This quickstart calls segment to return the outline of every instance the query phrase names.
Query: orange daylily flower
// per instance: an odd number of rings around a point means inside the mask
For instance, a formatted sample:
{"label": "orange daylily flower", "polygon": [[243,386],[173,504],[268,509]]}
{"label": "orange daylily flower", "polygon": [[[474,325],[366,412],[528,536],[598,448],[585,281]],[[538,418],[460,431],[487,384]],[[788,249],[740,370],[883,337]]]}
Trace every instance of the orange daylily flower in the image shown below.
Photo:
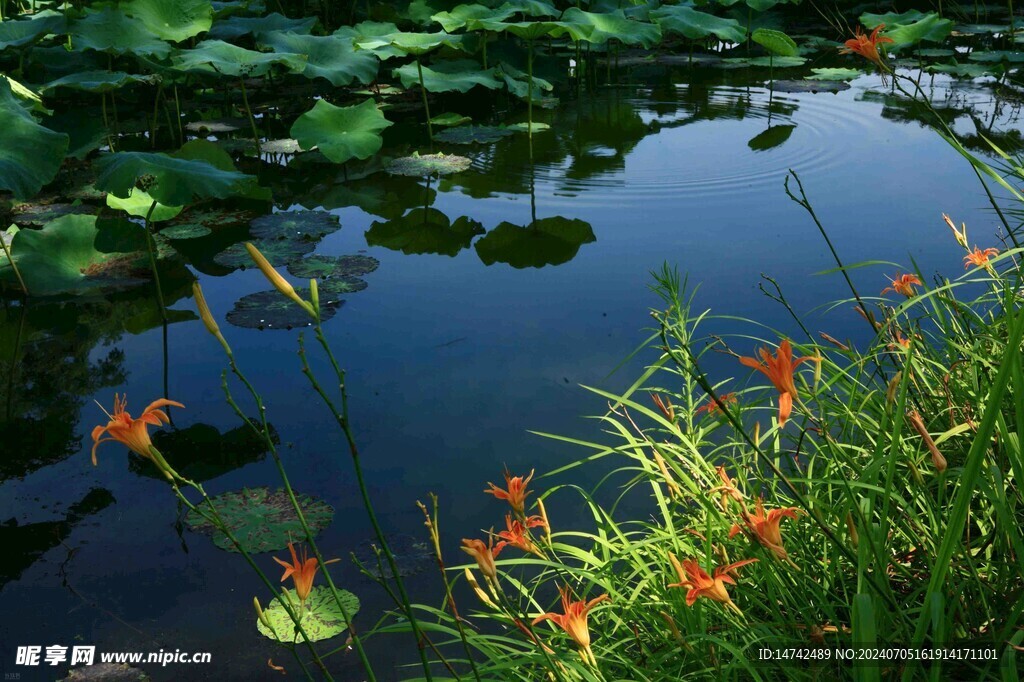
{"label": "orange daylily flower", "polygon": [[497,569],[494,561],[500,553],[506,544],[501,542],[498,546],[494,546],[493,536],[490,536],[488,544],[485,545],[483,541],[478,539],[462,539],[462,545],[461,549],[475,559],[482,573],[493,582],[497,582]]}
{"label": "orange daylily flower", "polygon": [[731,498],[743,505],[744,497],[743,493],[739,491],[734,482],[729,476],[724,466],[719,466],[715,468],[717,473],[723,484],[712,489],[708,492],[715,493],[721,493],[721,506],[724,511],[727,505],[727,500]]}
{"label": "orange daylily flower", "polygon": [[809,356],[793,359],[791,343],[785,338],[780,344],[774,358],[766,348],[759,349],[760,361],[752,357],[739,357],[740,363],[764,373],[780,393],[779,404],[779,424],[780,428],[785,424],[792,410],[793,398],[798,396],[794,381],[794,370],[800,363],[807,361],[820,361],[820,358]]}
{"label": "orange daylily flower", "polygon": [[980,267],[988,267],[988,262],[990,258],[998,254],[999,250],[992,247],[982,250],[976,246],[973,252],[964,257],[964,265],[965,269],[969,269],[972,265]]}
{"label": "orange daylily flower", "polygon": [[669,421],[674,422],[675,420],[675,412],[673,404],[668,396],[662,397],[655,393],[650,393],[652,400],[655,405]]}
{"label": "orange daylily flower", "polygon": [[[783,546],[780,524],[784,518],[796,519],[801,512],[794,507],[773,509],[766,512],[764,508],[762,498],[757,498],[754,514],[744,513],[744,522],[747,528],[763,546],[770,550],[781,560],[788,561],[788,555]],[[741,531],[739,524],[734,524],[729,533],[729,538],[733,537]]]}
{"label": "orange daylily flower", "polygon": [[857,26],[854,38],[845,41],[844,46],[840,51],[844,54],[858,54],[872,62],[882,69],[886,68],[878,49],[878,45],[889,43],[893,43],[893,39],[878,35],[880,31],[884,29],[885,24],[880,24],[871,32],[870,36],[864,34],[861,27]]}
{"label": "orange daylily flower", "polygon": [[535,516],[527,519],[525,524],[517,519],[513,519],[512,515],[506,513],[506,530],[496,534],[501,540],[496,546],[498,552],[506,545],[510,545],[529,553],[542,557],[545,556],[534,543],[528,529],[544,525],[543,519]]}
{"label": "orange daylily flower", "polygon": [[[301,561],[296,553],[293,543],[289,542],[288,546],[292,559],[290,564],[276,557],[272,558],[286,569],[281,578],[281,583],[290,577],[293,581],[296,594],[301,602],[305,602],[311,592],[316,573],[319,569],[318,561],[315,557],[309,559],[307,549],[303,547]],[[325,564],[334,563],[340,559],[333,559],[325,562]]]}
{"label": "orange daylily flower", "polygon": [[891,285],[880,291],[882,295],[890,291],[901,294],[909,298],[916,294],[915,285],[923,285],[922,281],[915,275],[911,274],[897,274],[897,276],[891,280]]}
{"label": "orange daylily flower", "polygon": [[596,659],[590,647],[591,639],[588,626],[588,613],[597,604],[609,599],[608,594],[603,594],[589,601],[572,601],[573,594],[570,587],[559,588],[563,614],[548,612],[534,619],[531,625],[536,625],[545,620],[550,620],[560,627],[573,639],[580,649],[581,656],[592,664],[596,665]]}
{"label": "orange daylily flower", "polygon": [[[115,395],[113,414],[107,413],[110,420],[106,426],[97,425],[92,432],[93,445],[92,452],[92,464],[97,465],[96,451],[99,444],[110,441],[120,442],[137,454],[156,463],[163,469],[163,465],[155,460],[151,451],[152,443],[148,431],[149,426],[160,426],[171,421],[162,408],[167,406],[184,407],[181,403],[166,399],[159,399],[149,404],[136,420],[126,410],[126,396]],[[105,433],[108,437],[102,438]]]}
{"label": "orange daylily flower", "polygon": [[713,576],[708,574],[695,559],[689,559],[680,563],[673,553],[669,552],[668,556],[681,582],[667,585],[671,587],[689,588],[686,597],[686,604],[691,607],[699,597],[704,597],[722,603],[740,613],[739,609],[732,601],[725,586],[727,584],[736,585],[735,581],[730,574],[740,567],[759,561],[755,559],[747,559],[724,566],[714,568]]}
{"label": "orange daylily flower", "polygon": [[519,516],[525,516],[525,500],[531,491],[527,490],[527,486],[534,475],[534,470],[531,470],[530,474],[524,478],[519,476],[512,477],[506,468],[504,475],[506,482],[506,489],[498,488],[495,484],[489,482],[490,489],[484,491],[485,493],[494,495],[497,499],[506,500]]}
{"label": "orange daylily flower", "polygon": [[724,405],[729,404],[735,404],[737,401],[736,394],[733,392],[718,395],[717,399],[709,399],[707,403],[696,409],[696,413],[706,412],[709,416],[717,413],[721,413]]}

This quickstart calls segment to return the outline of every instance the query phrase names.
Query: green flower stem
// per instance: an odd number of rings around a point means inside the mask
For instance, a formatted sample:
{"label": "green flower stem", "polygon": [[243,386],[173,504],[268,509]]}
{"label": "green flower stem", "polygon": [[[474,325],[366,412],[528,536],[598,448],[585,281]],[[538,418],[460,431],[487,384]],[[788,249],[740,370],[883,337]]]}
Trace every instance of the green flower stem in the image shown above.
{"label": "green flower stem", "polygon": [[260,135],[257,129],[254,117],[248,101],[244,78],[239,77],[239,80],[243,102],[250,124],[253,136],[253,140],[255,145],[257,158],[261,157]]}
{"label": "green flower stem", "polygon": [[18,267],[12,257],[11,252],[6,242],[1,235],[0,237],[0,246],[2,246],[4,252],[18,280],[23,292],[26,297],[29,296],[29,292]]}
{"label": "green flower stem", "polygon": [[162,287],[157,267],[154,238],[151,233],[151,217],[158,203],[154,199],[145,217],[144,227],[147,247],[150,263],[156,289],[157,297],[160,309],[161,318],[164,323],[168,321],[165,302],[163,295]]}
{"label": "green flower stem", "polygon": [[362,501],[378,541],[391,569],[404,611],[417,642],[426,681],[430,682],[433,678],[423,645],[425,637],[413,612],[412,606],[392,552],[377,518],[369,495],[361,465],[359,452],[350,425],[348,414],[348,398],[345,383],[345,372],[341,369],[323,332],[319,309],[316,308],[315,336],[328,357],[336,376],[340,392],[342,408],[340,413],[320,386],[309,367],[300,336],[300,354],[303,364],[303,372],[307,377],[316,392],[320,395],[341,429],[347,441]]}
{"label": "green flower stem", "polygon": [[417,54],[416,58],[416,62],[419,80],[424,108],[427,122],[428,132],[431,148],[431,152],[433,152],[433,138],[431,118],[427,94],[425,86],[420,57]]}

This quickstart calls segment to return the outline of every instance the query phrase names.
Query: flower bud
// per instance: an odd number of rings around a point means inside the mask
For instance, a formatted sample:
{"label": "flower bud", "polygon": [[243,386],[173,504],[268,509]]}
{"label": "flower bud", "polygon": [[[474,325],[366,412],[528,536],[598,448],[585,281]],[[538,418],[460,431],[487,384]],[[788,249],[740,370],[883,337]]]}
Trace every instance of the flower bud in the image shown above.
{"label": "flower bud", "polygon": [[312,318],[317,318],[310,303],[300,297],[289,282],[275,270],[275,269],[256,247],[250,242],[246,242],[245,246],[252,259],[269,282],[280,292],[298,304],[309,313]]}

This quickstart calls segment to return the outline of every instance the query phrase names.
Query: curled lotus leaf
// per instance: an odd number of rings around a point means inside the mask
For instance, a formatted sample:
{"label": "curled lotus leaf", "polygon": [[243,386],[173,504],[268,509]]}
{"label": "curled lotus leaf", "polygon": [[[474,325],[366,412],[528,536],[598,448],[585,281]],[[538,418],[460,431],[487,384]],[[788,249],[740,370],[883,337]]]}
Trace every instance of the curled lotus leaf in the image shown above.
{"label": "curled lotus leaf", "polygon": [[411,156],[394,159],[387,164],[386,169],[389,174],[416,177],[443,176],[462,172],[468,169],[472,163],[470,159],[462,156],[452,155],[446,155],[442,153],[423,155],[416,153]]}
{"label": "curled lotus leaf", "polygon": [[455,144],[489,144],[514,134],[514,130],[499,126],[461,126],[441,131],[435,134],[435,140]]}
{"label": "curled lotus leaf", "polygon": [[30,113],[25,110],[14,93],[9,79],[0,79],[0,129],[4,131],[3,143],[0,147],[0,190],[9,190],[18,198],[27,198],[36,194],[42,186],[51,181],[60,168],[69,144],[69,135],[55,132],[37,123]]}
{"label": "curled lotus leaf", "polygon": [[323,211],[304,211],[283,211],[258,217],[250,223],[250,232],[253,237],[262,240],[312,241],[317,240],[340,229],[339,216]]}
{"label": "curled lotus leaf", "polygon": [[157,80],[157,76],[131,74],[123,72],[101,71],[85,71],[73,73],[45,84],[39,87],[40,93],[60,87],[92,93],[104,93],[111,92],[132,84],[140,84],[153,85]]}
{"label": "curled lotus leaf", "polygon": [[[327,586],[317,585],[310,592],[301,611],[300,624],[310,641],[318,641],[335,637],[344,633],[349,628],[345,616],[350,620],[360,611],[360,601],[356,595],[346,590],[338,589],[338,600]],[[297,635],[294,621],[279,600],[275,599],[264,608],[263,612],[270,624],[270,629],[257,618],[256,625],[260,633],[273,640],[288,643],[294,642]],[[293,589],[285,589],[283,595],[295,613],[299,611],[299,600]],[[344,606],[344,613],[338,605],[339,599]]]}
{"label": "curled lotus leaf", "polygon": [[213,8],[210,0],[133,0],[125,6],[127,13],[137,18],[154,34],[165,41],[180,42],[209,30],[213,19]]}
{"label": "curled lotus leaf", "polygon": [[288,265],[288,272],[295,277],[327,279],[342,277],[359,277],[375,271],[379,265],[379,261],[375,258],[363,255],[352,255],[334,256],[314,255]]}
{"label": "curled lotus leaf", "polygon": [[[251,294],[243,297],[236,302],[234,307],[226,316],[227,321],[234,326],[263,330],[268,329],[289,329],[308,327],[313,323],[308,311],[275,289]],[[321,319],[325,321],[331,318],[344,302],[328,291],[320,290]],[[296,289],[297,294],[308,301],[310,297],[310,289]]]}
{"label": "curled lotus leaf", "polygon": [[[252,553],[278,551],[286,548],[289,541],[305,537],[305,533],[287,492],[282,489],[272,491],[266,487],[255,487],[229,492],[213,497],[212,501],[224,523],[246,551]],[[327,503],[307,495],[296,493],[296,498],[311,531],[314,535],[331,523],[335,510]],[[191,510],[184,519],[192,530],[210,535],[217,547],[229,551],[238,551],[225,534],[205,518]]]}

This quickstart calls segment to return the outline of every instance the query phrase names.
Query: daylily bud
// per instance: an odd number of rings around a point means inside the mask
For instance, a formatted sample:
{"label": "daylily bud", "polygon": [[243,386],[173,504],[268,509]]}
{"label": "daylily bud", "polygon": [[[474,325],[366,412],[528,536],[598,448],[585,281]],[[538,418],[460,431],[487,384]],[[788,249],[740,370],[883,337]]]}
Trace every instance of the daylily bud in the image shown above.
{"label": "daylily bud", "polygon": [[755,422],[754,427],[753,440],[756,446],[760,446],[760,442],[761,438],[760,437],[761,428],[759,422]]}
{"label": "daylily bud", "polygon": [[896,398],[896,394],[900,385],[902,377],[902,371],[898,371],[889,382],[887,387],[886,394],[887,402],[891,404],[895,402]]}
{"label": "daylily bud", "polygon": [[193,282],[193,292],[197,307],[202,321],[207,330],[218,340],[225,350],[228,355],[232,355],[232,351],[226,340],[222,334],[216,322],[206,301],[201,287],[198,282]]}
{"label": "daylily bud", "polygon": [[254,596],[253,599],[253,605],[257,615],[258,619],[263,625],[269,629],[273,629],[269,620],[262,608],[258,598]]}
{"label": "daylily bud", "polygon": [[671,633],[675,640],[682,646],[686,646],[686,643],[674,620],[671,615],[664,611],[659,611],[659,614],[668,626]]}
{"label": "daylily bud", "polygon": [[846,517],[846,522],[851,541],[852,547],[857,548],[859,541],[859,536],[852,515],[848,513]]}
{"label": "daylily bud", "polygon": [[543,500],[538,498],[537,502],[540,516],[543,521],[543,531],[546,543],[550,546],[551,544],[551,527]]}
{"label": "daylily bud", "polygon": [[921,438],[931,453],[933,464],[938,472],[941,473],[945,471],[947,467],[947,461],[939,450],[936,444],[928,432],[921,416],[916,410],[912,410],[907,415],[908,419]]}
{"label": "daylily bud", "polygon": [[468,567],[464,569],[465,571],[465,576],[468,583],[474,591],[479,599],[488,606],[495,607],[494,603],[490,598],[480,587],[471,570]]}
{"label": "daylily bud", "polygon": [[668,469],[665,461],[658,452],[654,453],[655,460],[665,480],[666,486],[670,496],[674,500],[679,494],[679,489]]}
{"label": "daylily bud", "polygon": [[315,313],[311,304],[300,297],[289,282],[281,276],[256,247],[251,242],[246,242],[245,246],[252,259],[269,282],[280,292],[298,304],[309,313],[311,317],[316,318]]}
{"label": "daylily bud", "polygon": [[310,282],[311,302],[314,310],[319,312],[320,308],[318,286],[316,278],[311,278]]}
{"label": "daylily bud", "polygon": [[952,230],[956,240],[963,248],[968,248],[968,244],[966,234],[966,224],[962,222],[962,231],[957,230],[952,220],[947,214],[943,213],[942,216],[944,220],[951,230]]}

